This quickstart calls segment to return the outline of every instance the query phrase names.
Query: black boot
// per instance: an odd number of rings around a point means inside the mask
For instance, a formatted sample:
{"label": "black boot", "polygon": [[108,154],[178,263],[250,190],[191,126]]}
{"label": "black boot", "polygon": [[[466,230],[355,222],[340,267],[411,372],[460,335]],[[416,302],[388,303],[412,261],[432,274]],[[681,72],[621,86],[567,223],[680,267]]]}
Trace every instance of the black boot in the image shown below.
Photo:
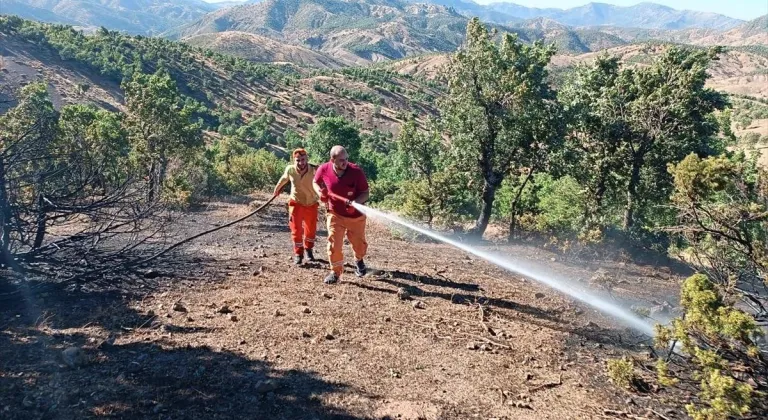
{"label": "black boot", "polygon": [[307,260],[311,262],[315,261],[315,260],[312,249],[306,249],[305,252],[306,252]]}
{"label": "black boot", "polygon": [[362,277],[366,275],[367,271],[367,269],[363,260],[360,260],[356,262],[356,270],[355,272],[358,277]]}

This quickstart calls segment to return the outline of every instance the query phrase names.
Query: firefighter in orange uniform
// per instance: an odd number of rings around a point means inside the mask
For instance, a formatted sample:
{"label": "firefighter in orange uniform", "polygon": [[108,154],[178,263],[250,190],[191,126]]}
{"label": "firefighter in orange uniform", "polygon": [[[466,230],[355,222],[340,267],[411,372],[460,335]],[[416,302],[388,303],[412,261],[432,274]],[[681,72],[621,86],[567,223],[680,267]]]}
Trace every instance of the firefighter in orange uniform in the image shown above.
{"label": "firefighter in orange uniform", "polygon": [[345,235],[351,244],[356,262],[355,274],[361,278],[366,275],[367,271],[364,261],[368,246],[365,233],[366,223],[366,216],[354,207],[354,203],[363,204],[369,199],[369,186],[363,170],[358,166],[348,161],[348,152],[341,146],[334,146],[330,153],[330,161],[323,164],[317,169],[314,180],[314,187],[327,209],[328,247],[329,260],[332,270],[324,280],[326,284],[336,283],[341,277],[343,270],[343,240]]}
{"label": "firefighter in orange uniform", "polygon": [[284,172],[274,190],[274,196],[278,196],[283,187],[289,182],[291,183],[291,191],[288,204],[289,224],[293,241],[294,263],[298,265],[302,263],[305,251],[308,261],[314,261],[313,248],[314,248],[318,216],[319,198],[313,187],[313,182],[317,167],[308,163],[307,153],[304,149],[298,148],[292,154],[294,163],[286,167]]}

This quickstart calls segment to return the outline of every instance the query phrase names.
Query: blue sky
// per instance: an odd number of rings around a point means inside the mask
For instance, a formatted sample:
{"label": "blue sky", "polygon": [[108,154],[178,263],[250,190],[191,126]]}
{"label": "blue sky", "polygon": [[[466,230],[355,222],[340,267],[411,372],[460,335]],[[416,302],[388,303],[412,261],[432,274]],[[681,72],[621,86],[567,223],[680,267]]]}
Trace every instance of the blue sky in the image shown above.
{"label": "blue sky", "polygon": [[[747,20],[753,19],[768,13],[768,0],[655,0],[651,2],[665,5],[677,9],[684,9],[717,13],[736,18]],[[529,7],[547,8],[551,7],[564,9],[581,6],[590,2],[590,0],[513,0],[509,2]],[[595,2],[606,3],[622,6],[629,6],[637,4],[642,0],[594,0]],[[478,3],[485,4],[493,2],[500,2],[504,0],[473,0]]]}

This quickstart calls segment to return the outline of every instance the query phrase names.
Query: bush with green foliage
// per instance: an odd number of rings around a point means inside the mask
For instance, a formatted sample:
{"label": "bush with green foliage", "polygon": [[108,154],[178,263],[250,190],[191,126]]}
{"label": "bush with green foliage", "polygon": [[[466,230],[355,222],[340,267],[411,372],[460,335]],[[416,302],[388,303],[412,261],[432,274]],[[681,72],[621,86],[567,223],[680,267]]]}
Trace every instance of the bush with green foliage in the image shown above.
{"label": "bush with green foliage", "polygon": [[310,128],[305,139],[306,148],[311,158],[315,161],[320,162],[324,162],[328,160],[330,151],[333,146],[338,145],[345,147],[351,162],[358,162],[360,157],[361,139],[358,127],[342,117],[324,117],[318,119],[316,123]]}
{"label": "bush with green foliage", "polygon": [[607,373],[612,382],[617,386],[623,388],[631,388],[634,384],[636,377],[634,370],[634,364],[632,360],[625,358],[620,359],[612,359],[607,361]]}
{"label": "bush with green foliage", "polygon": [[237,194],[249,193],[254,190],[267,188],[275,184],[282,174],[288,162],[278,159],[274,154],[262,149],[254,149],[236,138],[226,137],[219,140],[212,145],[209,152],[214,171],[224,190],[215,192]]}

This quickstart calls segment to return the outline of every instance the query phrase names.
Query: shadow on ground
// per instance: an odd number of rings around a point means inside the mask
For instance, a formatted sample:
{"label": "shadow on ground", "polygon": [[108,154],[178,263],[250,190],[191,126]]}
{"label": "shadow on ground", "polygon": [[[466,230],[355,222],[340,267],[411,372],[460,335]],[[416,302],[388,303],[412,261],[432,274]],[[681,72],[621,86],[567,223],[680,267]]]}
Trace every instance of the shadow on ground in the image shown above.
{"label": "shadow on ground", "polygon": [[[399,271],[389,271],[374,280],[405,290],[413,297],[436,298],[449,301],[454,304],[480,304],[499,314],[498,310],[514,312],[525,316],[525,322],[541,327],[575,335],[570,341],[577,346],[586,346],[588,341],[595,345],[603,345],[626,349],[636,349],[637,345],[645,340],[641,334],[635,334],[625,330],[608,328],[603,327],[591,322],[583,326],[578,326],[568,320],[569,314],[559,310],[548,310],[509,300],[469,294],[474,291],[481,291],[479,286],[469,283],[456,282],[446,278],[438,278]],[[349,282],[354,286],[371,291],[390,294],[396,294],[397,290],[389,288],[378,287],[368,282]],[[418,286],[425,285],[455,290],[453,291],[427,291]]]}
{"label": "shadow on ground", "polygon": [[[234,350],[203,347],[174,348],[163,336],[200,332],[199,328],[164,325],[161,318],[136,312],[127,304],[141,298],[141,293],[118,289],[108,290],[64,289],[60,287],[39,287],[35,281],[19,281],[11,276],[0,276],[0,292],[15,299],[0,302],[0,419],[48,418],[71,419],[110,416],[122,418],[225,419],[233,418],[266,419],[354,419],[358,417],[323,403],[323,396],[348,389],[346,385],[327,382],[310,371],[276,369],[270,362],[246,358]],[[68,348],[78,349],[69,360],[63,353]],[[151,284],[147,282],[143,290],[156,288],[160,279]],[[152,329],[160,329],[164,334],[150,334]],[[108,337],[116,337],[114,342],[104,341]],[[130,338],[120,336],[130,330]]]}

